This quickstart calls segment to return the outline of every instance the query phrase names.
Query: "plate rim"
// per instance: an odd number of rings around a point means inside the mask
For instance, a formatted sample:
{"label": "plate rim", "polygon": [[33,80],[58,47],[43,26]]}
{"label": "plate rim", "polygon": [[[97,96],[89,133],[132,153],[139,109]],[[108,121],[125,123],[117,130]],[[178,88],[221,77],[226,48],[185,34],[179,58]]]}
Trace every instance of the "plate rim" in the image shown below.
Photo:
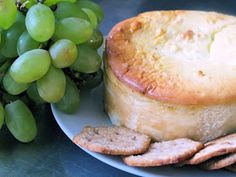
{"label": "plate rim", "polygon": [[[59,121],[58,120],[57,116],[54,115],[58,115],[57,114],[55,110],[55,104],[50,104],[51,110],[54,117],[54,118],[62,131],[72,142],[73,144],[77,146],[85,152],[91,156],[99,161],[100,161],[112,167],[128,173],[131,174],[138,175],[136,176],[141,176],[140,173],[139,173],[128,168],[125,171],[120,165],[116,164],[113,164],[109,163],[109,160],[105,158],[101,158],[101,154],[89,151],[82,147],[74,143],[73,140],[72,135],[70,135],[64,131],[64,125]],[[158,174],[154,176],[157,177],[158,177],[158,175]],[[151,177],[151,175],[149,176]]]}
{"label": "plate rim", "polygon": [[[121,159],[117,159],[121,157],[117,156],[114,156],[101,154],[89,151],[73,143],[73,136],[76,135],[71,132],[68,132],[66,126],[63,122],[62,117],[58,114],[64,114],[67,116],[72,116],[67,114],[66,114],[56,108],[55,104],[50,104],[51,110],[54,117],[57,123],[62,130],[65,135],[71,140],[74,145],[79,147],[80,148],[88,154],[98,160],[108,165],[131,174],[139,176],[152,177],[163,177],[176,176],[176,169],[172,172],[175,174],[170,175],[170,173],[169,172],[165,173],[161,172],[162,169],[170,170],[174,169],[172,166],[172,168],[164,166],[164,167],[144,168],[132,167],[125,164],[120,164]],[[235,177],[235,175],[233,172],[231,176],[229,173],[231,172],[227,172],[229,175],[220,174],[225,170],[221,170],[219,171],[210,172],[208,171],[204,172],[204,176],[215,177],[219,176],[220,177],[223,175],[225,177]],[[202,176],[201,172],[198,174],[194,174],[194,172],[200,170],[195,167],[190,168],[192,169],[187,168],[186,167],[187,171],[194,171],[189,174],[193,177],[195,177]],[[103,84],[93,90],[97,90],[97,92],[102,92],[103,87]],[[86,93],[89,93],[90,96],[91,91],[82,92],[84,91],[81,92],[82,97],[86,97]],[[183,174],[178,174],[181,176],[179,177],[188,175],[187,172],[181,173]],[[158,168],[160,169],[160,173],[155,173],[155,170]],[[83,104],[83,100],[81,97],[81,104]],[[79,110],[78,113],[82,112],[83,111]],[[109,120],[109,124],[112,125],[110,121]],[[115,163],[111,163],[112,161],[114,162],[115,160]],[[150,170],[154,168],[154,171]],[[104,124],[108,125],[106,122]],[[85,126],[84,123],[83,126]]]}

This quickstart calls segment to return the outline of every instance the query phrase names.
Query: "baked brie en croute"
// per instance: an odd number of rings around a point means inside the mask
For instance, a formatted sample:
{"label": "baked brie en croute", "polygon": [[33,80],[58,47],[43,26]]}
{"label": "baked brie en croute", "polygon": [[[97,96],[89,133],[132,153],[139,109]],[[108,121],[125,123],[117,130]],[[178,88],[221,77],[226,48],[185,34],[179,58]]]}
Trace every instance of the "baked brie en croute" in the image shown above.
{"label": "baked brie en croute", "polygon": [[111,31],[108,37],[106,45],[105,68],[105,109],[113,124],[124,126],[145,134],[149,135],[156,140],[169,140],[184,137],[205,142],[226,134],[228,134],[236,131],[236,17],[221,14],[213,12],[191,11],[157,11],[151,12],[143,13],[133,18],[128,19],[116,25]]}

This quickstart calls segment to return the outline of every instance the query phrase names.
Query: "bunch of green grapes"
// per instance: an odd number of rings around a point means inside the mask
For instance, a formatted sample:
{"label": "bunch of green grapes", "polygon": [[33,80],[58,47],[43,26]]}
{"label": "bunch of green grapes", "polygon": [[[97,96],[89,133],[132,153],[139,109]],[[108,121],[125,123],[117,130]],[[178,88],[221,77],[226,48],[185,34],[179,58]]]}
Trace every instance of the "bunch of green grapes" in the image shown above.
{"label": "bunch of green grapes", "polygon": [[29,99],[36,104],[55,103],[58,108],[68,114],[74,113],[78,109],[80,102],[80,90],[82,87],[87,88],[95,87],[102,81],[102,76],[101,65],[102,61],[97,51],[101,46],[103,42],[103,36],[99,29],[99,25],[102,20],[104,15],[100,6],[89,0],[1,0],[0,3],[0,97],[0,129],[4,123],[16,139],[22,142],[30,142],[36,137],[37,131],[36,121],[25,100]]}

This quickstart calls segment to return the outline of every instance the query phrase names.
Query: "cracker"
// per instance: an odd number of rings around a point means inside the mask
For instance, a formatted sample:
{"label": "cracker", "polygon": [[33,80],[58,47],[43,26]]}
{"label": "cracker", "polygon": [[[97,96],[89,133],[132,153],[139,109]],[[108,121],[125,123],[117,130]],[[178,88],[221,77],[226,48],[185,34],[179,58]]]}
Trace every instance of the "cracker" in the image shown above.
{"label": "cracker", "polygon": [[147,167],[150,166],[160,166],[164,165],[173,164],[183,161],[189,158],[198,151],[203,148],[204,145],[202,143],[198,142],[185,138],[180,138],[182,139],[171,140],[173,141],[157,142],[152,144],[147,152],[141,155],[135,155],[124,157],[123,159],[125,163],[131,166]]}
{"label": "cracker", "polygon": [[201,164],[201,167],[208,170],[214,170],[223,168],[231,165],[235,163],[236,163],[236,153],[232,153],[232,154],[223,155],[223,156],[216,157],[205,162]]}
{"label": "cracker", "polygon": [[116,155],[128,155],[139,154],[143,153],[148,150],[148,149],[150,145],[151,139],[149,136],[135,132],[135,131],[122,127],[118,127],[114,126],[110,127],[97,127],[93,128],[88,126],[89,127],[85,127],[81,133],[73,138],[73,142],[78,145],[91,151],[105,154]]}
{"label": "cracker", "polygon": [[205,144],[205,148],[200,151],[194,155],[191,159],[185,162],[184,164],[189,164],[194,165],[199,164],[212,158],[218,156],[222,155],[236,152],[236,133],[234,134],[232,134],[209,142]]}
{"label": "cracker", "polygon": [[232,171],[232,172],[236,172],[236,163],[230,166],[226,167],[226,169]]}

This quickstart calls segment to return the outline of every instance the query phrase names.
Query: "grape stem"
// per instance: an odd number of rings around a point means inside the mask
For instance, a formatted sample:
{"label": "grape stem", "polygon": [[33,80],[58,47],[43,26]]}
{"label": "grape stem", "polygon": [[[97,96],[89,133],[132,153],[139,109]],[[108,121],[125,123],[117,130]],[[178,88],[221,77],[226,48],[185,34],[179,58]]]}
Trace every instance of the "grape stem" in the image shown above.
{"label": "grape stem", "polygon": [[22,5],[21,0],[16,0],[15,5],[16,3],[17,8],[18,8]]}
{"label": "grape stem", "polygon": [[22,12],[26,12],[27,10],[26,6],[29,2],[30,1],[26,1],[22,3],[22,0],[16,0],[16,5],[18,10]]}

